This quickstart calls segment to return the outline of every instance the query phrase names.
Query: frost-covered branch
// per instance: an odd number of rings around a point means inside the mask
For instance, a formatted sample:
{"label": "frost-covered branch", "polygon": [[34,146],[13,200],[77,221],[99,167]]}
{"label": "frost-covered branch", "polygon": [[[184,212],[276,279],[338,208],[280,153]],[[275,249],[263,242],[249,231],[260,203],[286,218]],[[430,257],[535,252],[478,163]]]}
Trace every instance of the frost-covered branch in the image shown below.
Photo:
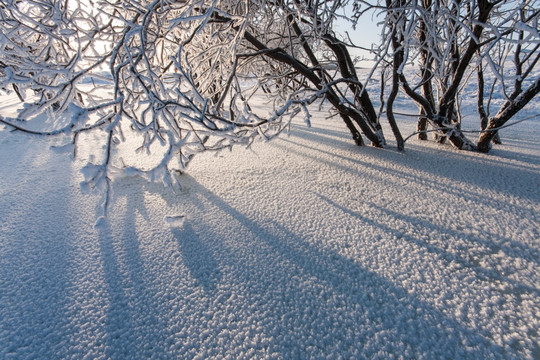
{"label": "frost-covered branch", "polygon": [[[440,141],[447,139],[455,146],[461,149],[477,149],[476,145],[466,137],[461,129],[462,113],[459,105],[465,90],[473,79],[478,79],[477,85],[482,89],[478,94],[479,123],[486,123],[493,93],[488,94],[488,104],[484,107],[484,80],[487,68],[491,72],[487,75],[503,86],[491,86],[492,90],[500,89],[510,104],[522,91],[522,85],[535,79],[534,69],[540,58],[538,54],[538,10],[533,1],[491,2],[487,0],[475,1],[387,0],[384,12],[386,16],[382,31],[381,47],[377,51],[378,58],[387,60],[393,67],[393,78],[398,79],[400,89],[420,108],[418,131],[420,139],[426,139],[427,125],[431,124]],[[392,103],[397,94],[397,85],[394,81],[387,103],[387,115],[390,121],[394,121]],[[391,43],[393,51],[388,51]]]}
{"label": "frost-covered branch", "polygon": [[[84,146],[81,134],[94,133],[103,141],[102,153],[96,150],[85,168],[85,184],[94,187],[120,173],[171,183],[171,175],[183,171],[195,154],[205,151],[218,151],[238,144],[248,145],[258,138],[266,140],[280,134],[294,116],[301,115],[309,122],[308,105],[317,100],[327,100],[342,117],[357,144],[363,144],[363,134],[376,146],[384,145],[384,137],[368,93],[357,75],[346,44],[333,33],[333,24],[337,17],[348,17],[342,9],[352,1],[325,1],[318,5],[300,1],[219,1],[199,0],[173,1],[161,0],[140,2],[107,0],[95,2],[53,0],[48,2],[18,1],[0,6],[0,87],[8,92],[14,91],[22,102],[15,118],[0,118],[1,122],[18,131],[49,136],[64,134],[77,146]],[[268,99],[272,107],[260,106]],[[145,154],[153,153],[151,162]]]}
{"label": "frost-covered branch", "polygon": [[[381,102],[386,104],[386,114],[400,149],[404,143],[393,106],[400,90],[419,106],[422,117],[419,129],[436,128],[440,139],[448,138],[458,148],[476,148],[461,130],[460,100],[463,90],[478,68],[498,80],[508,104],[497,110],[516,109],[515,101],[529,98],[529,89],[539,61],[538,11],[533,0],[515,1],[516,6],[485,0],[442,1],[418,0],[359,1],[355,0],[306,1],[294,0],[188,0],[118,1],[23,0],[0,3],[0,89],[15,93],[20,101],[16,117],[0,116],[0,122],[18,131],[49,136],[64,135],[76,148],[85,146],[86,133],[103,143],[90,150],[87,183],[99,183],[98,177],[110,181],[112,174],[137,175],[171,184],[172,175],[183,171],[196,154],[206,151],[219,151],[237,145],[249,146],[257,139],[268,140],[280,134],[295,116],[301,116],[309,123],[309,105],[316,101],[326,102],[343,120],[356,144],[363,145],[365,136],[374,146],[384,146],[385,140],[379,120],[384,108],[374,109],[368,82],[378,69],[392,69],[391,90]],[[375,64],[366,79],[360,79],[350,52],[352,40],[333,31],[338,18],[356,27],[363,16],[374,11],[381,12],[384,17],[381,42],[373,48]],[[513,59],[513,71],[508,70],[508,59]],[[485,114],[491,113],[489,99]]]}

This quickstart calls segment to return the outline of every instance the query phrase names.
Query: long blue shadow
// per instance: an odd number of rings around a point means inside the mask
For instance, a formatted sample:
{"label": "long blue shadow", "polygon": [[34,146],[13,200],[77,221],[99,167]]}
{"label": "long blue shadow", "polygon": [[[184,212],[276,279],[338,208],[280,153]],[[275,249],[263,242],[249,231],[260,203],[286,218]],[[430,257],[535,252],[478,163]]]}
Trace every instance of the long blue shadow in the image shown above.
{"label": "long blue shadow", "polygon": [[176,227],[172,228],[172,232],[177,241],[185,264],[188,268],[191,274],[195,279],[198,285],[202,287],[208,295],[215,292],[221,277],[219,267],[209,248],[202,241],[189,223],[185,223],[182,227]]}
{"label": "long blue shadow", "polygon": [[[336,154],[331,154],[326,151],[305,145],[298,145],[308,149],[345,159],[349,162],[371,169],[379,170],[383,173],[387,173],[400,179],[409,179],[411,183],[426,184],[435,189],[439,189],[444,193],[450,194],[471,202],[482,203],[495,209],[500,209],[502,205],[507,207],[516,211],[527,211],[518,205],[509,203],[495,198],[490,198],[474,192],[461,189],[457,190],[446,184],[427,179],[413,174],[415,173],[412,167],[410,172],[405,172],[393,169],[388,169],[378,165],[367,163],[357,159],[346,158]],[[490,234],[491,240],[497,240],[498,243],[492,242],[483,244],[497,250],[502,250],[508,255],[514,257],[518,254],[529,254],[529,257],[533,262],[540,263],[540,257],[537,249],[501,236],[494,234]],[[365,176],[360,169],[356,169],[342,164],[335,163],[331,163],[315,155],[298,152],[288,148],[288,152],[294,152],[300,155],[329,165],[340,170],[348,172],[363,177],[363,181],[376,181],[380,179]],[[531,198],[538,197],[540,194],[531,193]],[[525,181],[529,177],[525,177],[519,181]],[[281,145],[274,143],[273,146],[281,147]],[[530,187],[530,183],[525,186]],[[290,140],[282,140],[288,142]]]}
{"label": "long blue shadow", "polygon": [[[488,270],[470,261],[466,258],[448,252],[444,249],[429,243],[410,236],[402,236],[401,232],[383,223],[367,219],[360,214],[338,204],[322,194],[315,194],[329,204],[347,214],[381,229],[388,233],[413,243],[425,249],[429,252],[436,255],[442,261],[449,264],[455,262],[468,269],[474,272],[479,279],[490,281],[501,281],[510,284],[515,293],[525,293],[535,297],[540,297],[540,290],[514,280],[510,279],[499,271]],[[448,232],[448,235],[460,235],[458,231],[449,232],[434,225],[426,220],[401,214],[391,210],[370,204],[374,208],[389,215],[395,219],[400,219],[407,222],[413,226],[430,230],[430,232]],[[521,257],[515,254],[515,249],[508,246],[497,245],[483,240],[477,239],[470,241],[475,241],[489,248],[492,253],[496,253],[502,250],[508,257]],[[529,260],[539,264],[538,252],[534,249],[526,247],[521,247],[518,252],[526,254]],[[462,234],[461,239],[467,238]]]}
{"label": "long blue shadow", "polygon": [[[238,253],[234,263],[238,280],[244,283],[254,307],[264,314],[260,321],[264,326],[263,333],[272,334],[274,340],[269,348],[284,358],[309,357],[332,354],[347,357],[363,358],[403,356],[407,358],[453,359],[462,358],[472,359],[503,358],[507,355],[502,347],[490,341],[475,329],[470,329],[432,306],[416,298],[376,273],[363,268],[360,264],[327,248],[317,247],[309,243],[306,235],[292,232],[284,225],[271,220],[262,224],[250,219],[249,214],[242,213],[187,175],[184,184],[243,226],[250,233],[259,253],[249,255],[263,257],[256,262],[243,260],[243,255]],[[320,285],[320,293],[313,292],[313,280]],[[303,286],[309,282],[310,287]]]}
{"label": "long blue shadow", "polygon": [[167,326],[167,319],[158,311],[160,302],[158,292],[152,281],[151,275],[145,268],[141,257],[140,242],[137,232],[136,213],[141,214],[145,220],[148,216],[144,201],[144,189],[139,182],[132,179],[116,183],[113,201],[125,196],[127,200],[124,217],[119,225],[123,228],[123,234],[114,244],[112,234],[113,230],[108,220],[100,230],[99,240],[104,268],[104,274],[108,295],[109,306],[106,311],[105,330],[106,357],[112,359],[137,358],[165,358],[169,356],[167,342],[171,335]]}
{"label": "long blue shadow", "polygon": [[0,174],[0,184],[5,189],[11,189],[0,196],[0,359],[25,358],[57,359],[70,357],[69,352],[73,342],[69,335],[75,332],[69,317],[69,311],[72,305],[70,290],[72,286],[72,242],[76,236],[67,205],[70,201],[68,192],[63,185],[57,183],[58,177],[50,175],[69,165],[68,160],[54,162],[47,167],[48,173],[40,173],[31,164],[41,146],[50,146],[47,140],[37,138],[23,148],[14,138],[15,143],[8,142],[1,144],[0,159],[4,166],[9,163],[10,172]]}

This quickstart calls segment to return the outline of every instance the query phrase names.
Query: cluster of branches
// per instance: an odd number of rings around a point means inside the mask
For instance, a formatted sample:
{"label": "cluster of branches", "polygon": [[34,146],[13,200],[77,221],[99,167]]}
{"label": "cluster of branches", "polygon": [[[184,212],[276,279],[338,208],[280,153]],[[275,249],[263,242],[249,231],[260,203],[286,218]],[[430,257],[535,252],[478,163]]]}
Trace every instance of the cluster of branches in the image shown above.
{"label": "cluster of branches", "polygon": [[[419,139],[427,140],[428,125],[432,126],[439,141],[449,140],[453,145],[461,149],[477,149],[484,152],[489,151],[491,141],[500,141],[496,132],[532,99],[540,90],[540,75],[533,72],[540,58],[539,16],[540,10],[538,1],[493,1],[485,0],[463,1],[429,0],[386,0],[383,41],[377,51],[378,57],[392,75],[391,91],[387,99],[387,116],[390,121],[394,121],[393,102],[400,89],[419,106],[420,114],[418,125]],[[477,88],[477,112],[482,131],[476,144],[469,140],[461,129],[462,114],[460,110],[460,103],[466,87],[473,83]],[[505,101],[496,111],[494,116],[490,118],[491,102],[496,90],[504,97]],[[415,70],[407,74],[405,65],[411,65]],[[486,78],[491,78],[491,85],[486,92]],[[490,72],[490,77],[485,76],[486,71]]]}
{"label": "cluster of branches", "polygon": [[[113,173],[129,173],[168,183],[176,181],[172,174],[183,171],[194,155],[203,151],[217,151],[238,144],[250,145],[256,138],[270,139],[287,128],[291,118],[301,114],[309,124],[309,104],[326,101],[345,124],[357,145],[364,145],[365,139],[378,148],[386,145],[380,119],[386,117],[401,150],[405,142],[395,117],[394,101],[401,91],[419,106],[419,138],[426,139],[426,132],[434,131],[439,142],[447,139],[458,148],[488,151],[499,129],[540,91],[540,79],[534,70],[540,58],[539,7],[535,0],[496,1],[480,0],[389,0],[373,2],[354,0],[156,0],[152,1],[86,0],[12,0],[0,2],[0,88],[19,97],[21,104],[17,117],[0,117],[0,122],[13,129],[36,134],[68,136],[75,152],[82,134],[93,132],[102,134],[104,150],[99,159],[85,168],[86,181],[93,186],[108,185]],[[359,78],[350,50],[354,45],[350,39],[340,37],[334,30],[335,22],[340,19],[360,28],[365,15],[374,11],[383,16],[381,40],[371,50],[376,62],[368,77],[381,73],[381,108],[375,109],[366,80]],[[476,144],[467,138],[461,128],[460,98],[464,87],[472,81],[478,81],[478,116],[483,130]],[[121,159],[118,149],[128,139],[137,149],[161,153],[158,161],[147,167]],[[503,92],[506,101],[495,112],[491,100],[496,90]],[[387,79],[390,92],[384,96]]]}

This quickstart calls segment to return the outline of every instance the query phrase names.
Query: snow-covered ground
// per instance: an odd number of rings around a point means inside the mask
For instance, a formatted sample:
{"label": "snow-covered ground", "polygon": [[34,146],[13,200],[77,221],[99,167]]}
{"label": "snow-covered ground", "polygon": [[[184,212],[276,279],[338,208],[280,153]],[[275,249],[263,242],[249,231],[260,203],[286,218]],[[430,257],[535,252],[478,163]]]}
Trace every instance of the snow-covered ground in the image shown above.
{"label": "snow-covered ground", "polygon": [[103,226],[95,228],[101,194],[81,194],[79,164],[49,149],[54,140],[0,131],[0,359],[167,359],[185,358],[274,359],[392,359],[488,359],[540,359],[540,143],[537,118],[502,132],[504,143],[487,155],[460,151],[434,143],[409,140],[405,153],[397,153],[391,145],[385,149],[355,147],[341,122],[315,115],[309,129],[300,120],[292,125],[291,134],[251,148],[197,156],[182,179],[180,192],[133,177],[115,180],[108,218]]}

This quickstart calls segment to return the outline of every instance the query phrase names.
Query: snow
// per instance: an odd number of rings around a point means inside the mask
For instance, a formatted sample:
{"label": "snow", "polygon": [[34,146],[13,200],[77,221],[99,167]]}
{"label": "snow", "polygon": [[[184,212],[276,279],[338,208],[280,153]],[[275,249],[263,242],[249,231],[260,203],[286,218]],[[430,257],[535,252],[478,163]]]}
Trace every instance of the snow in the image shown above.
{"label": "snow", "polygon": [[[81,163],[49,148],[65,144],[53,139],[0,131],[0,359],[59,358],[102,359],[114,358],[345,359],[375,358],[454,359],[538,359],[540,355],[540,186],[540,145],[537,137],[538,119],[524,122],[501,132],[504,143],[487,154],[459,151],[431,142],[407,141],[405,154],[396,151],[391,140],[387,149],[356,148],[339,119],[326,119],[326,113],[312,113],[310,129],[300,119],[292,123],[290,135],[228,152],[198,155],[180,178],[181,188],[174,190],[133,176],[114,179],[108,213],[95,228],[103,195],[81,193]],[[404,128],[413,131],[413,122]]]}

